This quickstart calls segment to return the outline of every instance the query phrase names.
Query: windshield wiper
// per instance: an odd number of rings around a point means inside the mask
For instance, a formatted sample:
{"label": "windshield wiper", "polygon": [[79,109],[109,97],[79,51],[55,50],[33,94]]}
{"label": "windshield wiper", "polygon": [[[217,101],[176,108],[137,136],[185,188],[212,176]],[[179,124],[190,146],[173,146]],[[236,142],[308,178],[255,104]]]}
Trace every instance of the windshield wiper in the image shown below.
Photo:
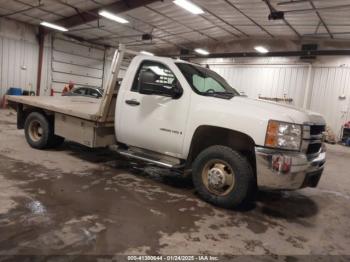
{"label": "windshield wiper", "polygon": [[230,95],[234,96],[235,94],[233,92],[225,91],[216,91],[212,92],[206,92],[202,94],[208,95],[212,94],[221,95]]}
{"label": "windshield wiper", "polygon": [[233,92],[225,91],[223,92],[215,92],[213,93],[220,94],[227,94],[234,95],[234,93]]}
{"label": "windshield wiper", "polygon": [[228,98],[228,97],[230,98],[234,96],[235,96],[235,94],[231,92],[204,92],[200,94],[207,96],[212,96],[222,98]]}

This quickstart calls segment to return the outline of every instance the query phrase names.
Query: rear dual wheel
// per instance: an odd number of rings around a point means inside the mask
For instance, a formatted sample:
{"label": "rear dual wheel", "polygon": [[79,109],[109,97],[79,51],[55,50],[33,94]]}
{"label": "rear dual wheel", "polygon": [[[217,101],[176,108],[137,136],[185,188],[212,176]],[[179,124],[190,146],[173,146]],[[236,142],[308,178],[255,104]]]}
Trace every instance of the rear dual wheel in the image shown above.
{"label": "rear dual wheel", "polygon": [[195,160],[193,164],[193,172],[192,176],[193,182],[198,193],[204,200],[215,205],[227,208],[233,208],[238,207],[252,200],[255,190],[255,178],[250,164],[244,156],[228,147],[222,146],[211,146],[200,153]]}
{"label": "rear dual wheel", "polygon": [[26,140],[31,147],[38,149],[43,149],[51,147],[55,147],[58,146],[64,142],[64,138],[60,137],[61,136],[54,135],[54,130],[53,123],[44,115],[38,112],[32,112],[27,116],[24,127]]}

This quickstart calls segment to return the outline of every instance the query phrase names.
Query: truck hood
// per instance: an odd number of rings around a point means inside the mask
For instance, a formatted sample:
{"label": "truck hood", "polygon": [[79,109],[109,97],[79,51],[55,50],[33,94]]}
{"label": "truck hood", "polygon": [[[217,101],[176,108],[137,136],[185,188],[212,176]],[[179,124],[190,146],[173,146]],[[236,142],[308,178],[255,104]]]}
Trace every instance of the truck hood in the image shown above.
{"label": "truck hood", "polygon": [[193,96],[191,115],[191,123],[193,134],[197,128],[204,125],[215,126],[237,131],[247,135],[252,138],[256,145],[264,146],[267,128],[269,120],[281,121],[303,125],[304,124],[314,124],[325,125],[325,122],[323,118],[320,114],[296,108],[292,106],[280,104],[268,101],[256,99],[250,99],[245,97],[237,96],[230,99],[222,99],[214,97],[204,96]]}
{"label": "truck hood", "polygon": [[278,120],[283,121],[290,122],[298,124],[312,123],[317,124],[326,124],[323,116],[318,113],[307,110],[301,109],[294,106],[284,104],[258,99],[249,99],[251,98],[236,96],[238,97],[233,97],[230,101],[234,103],[240,104],[242,109],[253,110],[257,113],[260,111],[266,117],[270,119]]}

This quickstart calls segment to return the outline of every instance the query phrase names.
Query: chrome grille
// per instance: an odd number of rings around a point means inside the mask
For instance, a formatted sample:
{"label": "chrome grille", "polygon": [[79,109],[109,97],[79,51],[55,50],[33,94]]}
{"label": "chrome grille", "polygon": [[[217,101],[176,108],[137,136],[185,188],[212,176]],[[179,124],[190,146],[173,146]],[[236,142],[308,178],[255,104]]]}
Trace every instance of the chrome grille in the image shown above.
{"label": "chrome grille", "polygon": [[322,139],[322,134],[325,130],[325,126],[323,125],[311,125],[310,128],[310,136],[318,136],[320,135]]}
{"label": "chrome grille", "polygon": [[304,127],[304,131],[302,149],[307,155],[311,155],[319,153],[321,149],[322,145],[322,141],[323,133],[325,130],[325,125],[309,124],[311,125],[305,125]]}
{"label": "chrome grille", "polygon": [[310,143],[309,141],[309,147],[308,145],[307,152],[305,152],[309,155],[310,154],[314,154],[319,152],[322,146],[322,142],[320,141],[319,143],[318,141],[315,143]]}

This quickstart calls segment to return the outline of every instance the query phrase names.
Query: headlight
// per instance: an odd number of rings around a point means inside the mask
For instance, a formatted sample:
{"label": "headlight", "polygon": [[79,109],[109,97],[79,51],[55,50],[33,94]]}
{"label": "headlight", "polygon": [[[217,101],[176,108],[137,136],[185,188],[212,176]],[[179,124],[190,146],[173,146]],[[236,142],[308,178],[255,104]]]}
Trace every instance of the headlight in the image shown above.
{"label": "headlight", "polygon": [[300,150],[301,142],[302,126],[297,124],[287,123],[273,120],[269,120],[265,142],[266,147],[278,148],[290,150]]}

